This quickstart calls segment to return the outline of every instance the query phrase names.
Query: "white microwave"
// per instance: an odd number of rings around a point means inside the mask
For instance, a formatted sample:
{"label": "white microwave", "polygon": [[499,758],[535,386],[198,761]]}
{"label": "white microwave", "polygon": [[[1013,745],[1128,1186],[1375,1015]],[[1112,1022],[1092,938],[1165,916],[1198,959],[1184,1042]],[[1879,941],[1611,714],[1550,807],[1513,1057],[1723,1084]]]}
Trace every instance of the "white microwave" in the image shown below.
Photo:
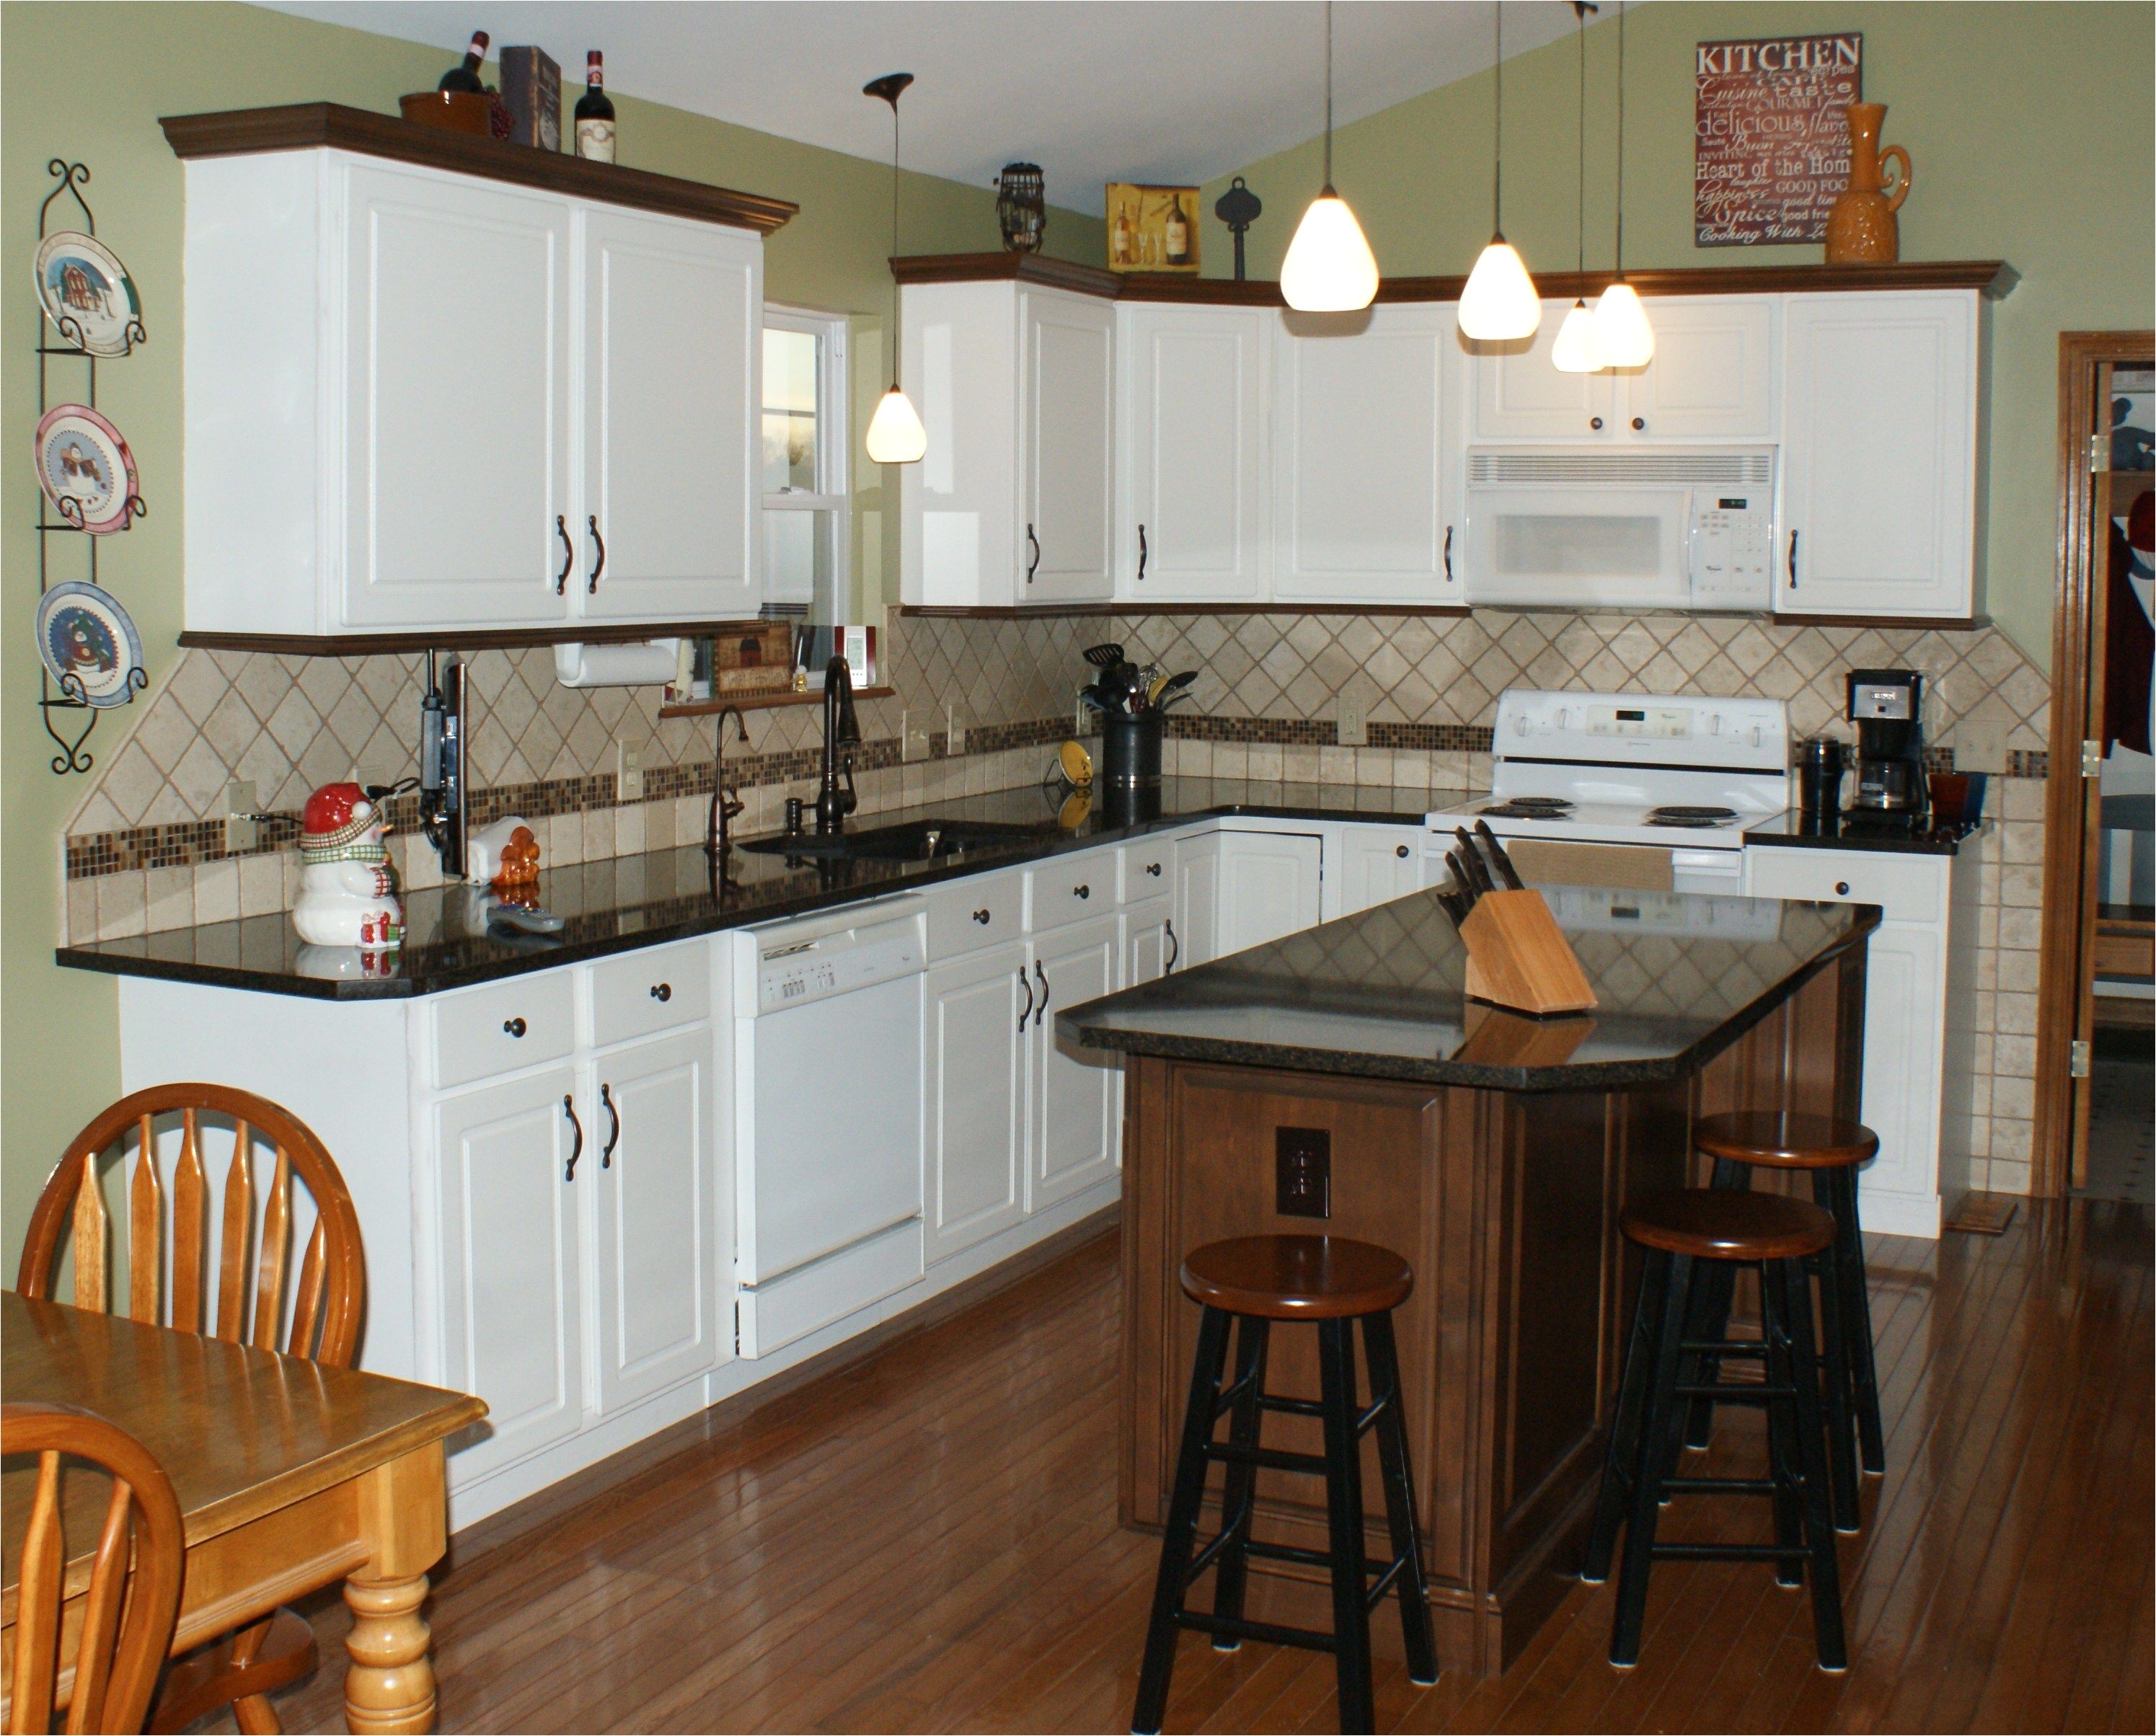
{"label": "white microwave", "polygon": [[1465,595],[1470,605],[1754,611],[1769,607],[1774,547],[1775,451],[1763,448],[1683,450],[1476,449],[1467,454]]}

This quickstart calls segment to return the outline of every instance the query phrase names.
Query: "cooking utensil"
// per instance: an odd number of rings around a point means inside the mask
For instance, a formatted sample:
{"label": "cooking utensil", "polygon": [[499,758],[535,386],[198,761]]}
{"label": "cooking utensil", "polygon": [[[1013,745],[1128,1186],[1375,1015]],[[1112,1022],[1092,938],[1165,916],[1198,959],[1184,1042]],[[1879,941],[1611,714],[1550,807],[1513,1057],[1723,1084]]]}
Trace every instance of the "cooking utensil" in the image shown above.
{"label": "cooking utensil", "polygon": [[1498,877],[1507,890],[1525,890],[1525,883],[1498,838],[1485,821],[1477,819],[1475,828],[1476,835],[1483,843]]}
{"label": "cooking utensil", "polygon": [[1183,695],[1195,680],[1197,671],[1192,670],[1173,674],[1157,683],[1152,689],[1152,703],[1158,706],[1165,704],[1170,697]]}
{"label": "cooking utensil", "polygon": [[1102,643],[1085,648],[1081,654],[1089,663],[1105,671],[1125,662],[1124,647],[1119,643]]}

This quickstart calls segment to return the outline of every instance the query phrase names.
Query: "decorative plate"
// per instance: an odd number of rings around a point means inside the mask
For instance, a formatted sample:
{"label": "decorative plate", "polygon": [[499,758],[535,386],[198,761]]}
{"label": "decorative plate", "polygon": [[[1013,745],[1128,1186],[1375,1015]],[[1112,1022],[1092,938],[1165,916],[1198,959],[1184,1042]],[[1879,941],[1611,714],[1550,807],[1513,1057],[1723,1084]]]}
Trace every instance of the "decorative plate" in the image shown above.
{"label": "decorative plate", "polygon": [[1064,742],[1059,751],[1060,769],[1066,781],[1074,786],[1081,788],[1090,786],[1093,780],[1094,766],[1091,755],[1081,743],[1073,740]]}
{"label": "decorative plate", "polygon": [[54,586],[40,601],[37,620],[39,650],[46,666],[69,697],[78,697],[94,708],[124,704],[146,683],[140,639],[132,621],[117,600],[99,586],[79,581]]}
{"label": "decorative plate", "polygon": [[131,453],[116,426],[94,409],[81,404],[63,403],[48,411],[35,431],[35,449],[40,486],[65,523],[96,535],[126,530],[139,508],[137,470]]}
{"label": "decorative plate", "polygon": [[139,296],[124,266],[110,250],[91,236],[76,232],[59,232],[44,238],[33,259],[37,292],[46,315],[61,334],[94,356],[125,356],[143,335]]}

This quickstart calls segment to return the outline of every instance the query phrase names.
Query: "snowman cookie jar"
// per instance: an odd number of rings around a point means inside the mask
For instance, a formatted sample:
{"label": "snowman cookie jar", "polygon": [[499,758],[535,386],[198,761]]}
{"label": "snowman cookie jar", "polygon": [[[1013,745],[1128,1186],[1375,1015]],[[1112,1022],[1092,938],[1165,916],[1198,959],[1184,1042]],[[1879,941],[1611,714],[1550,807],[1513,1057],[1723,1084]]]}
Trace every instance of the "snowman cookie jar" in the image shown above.
{"label": "snowman cookie jar", "polygon": [[398,947],[403,937],[403,910],[393,892],[393,877],[382,840],[388,826],[380,809],[355,782],[324,785],[310,797],[303,812],[301,888],[291,914],[300,939],[316,946],[357,947],[367,951],[382,951]]}

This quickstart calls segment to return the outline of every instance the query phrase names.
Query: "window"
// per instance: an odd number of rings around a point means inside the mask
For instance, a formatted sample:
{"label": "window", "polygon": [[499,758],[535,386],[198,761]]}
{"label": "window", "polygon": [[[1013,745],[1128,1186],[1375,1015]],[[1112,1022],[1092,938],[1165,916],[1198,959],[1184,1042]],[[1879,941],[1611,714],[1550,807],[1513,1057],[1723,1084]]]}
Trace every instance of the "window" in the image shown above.
{"label": "window", "polygon": [[768,612],[798,615],[825,625],[844,620],[849,600],[846,325],[844,317],[767,305],[764,314],[762,417],[766,597]]}

